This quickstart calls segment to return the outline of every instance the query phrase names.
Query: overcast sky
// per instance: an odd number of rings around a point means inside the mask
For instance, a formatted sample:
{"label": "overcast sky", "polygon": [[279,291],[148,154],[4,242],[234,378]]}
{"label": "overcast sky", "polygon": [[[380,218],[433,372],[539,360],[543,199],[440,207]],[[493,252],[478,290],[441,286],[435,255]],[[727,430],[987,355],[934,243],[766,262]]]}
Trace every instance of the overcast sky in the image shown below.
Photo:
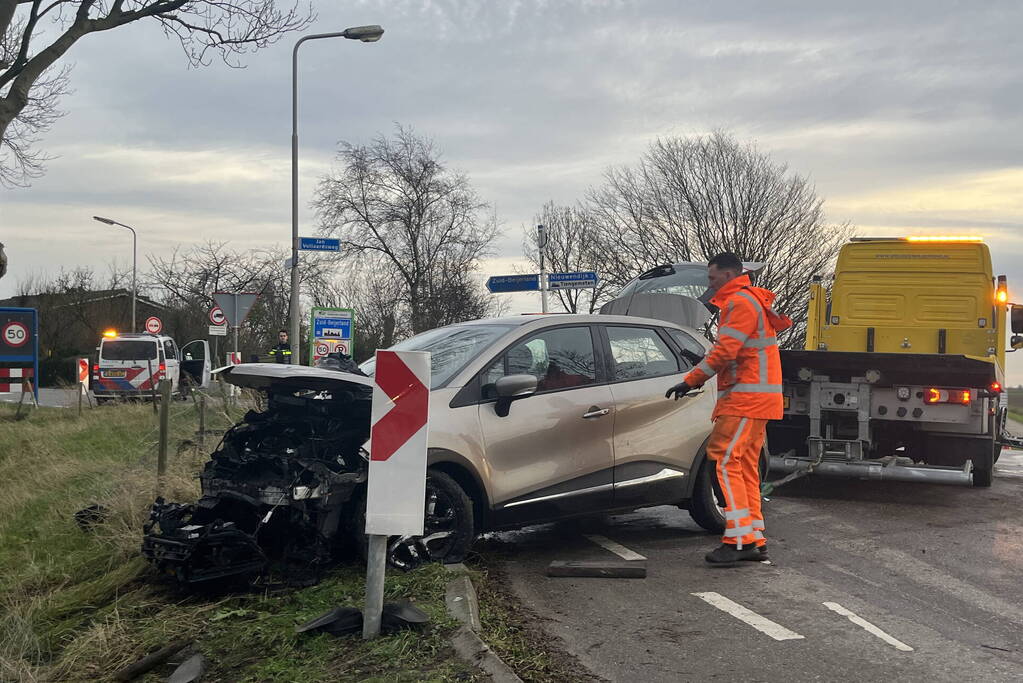
{"label": "overcast sky", "polygon": [[[814,180],[833,222],[852,222],[861,234],[980,233],[991,243],[996,267],[1023,297],[1023,2],[742,2],[497,0],[315,2],[318,17],[309,33],[377,23],[387,30],[378,44],[329,39],[303,45],[300,61],[300,149],[302,234],[315,232],[307,206],[316,178],[330,166],[338,141],[364,142],[400,122],[433,139],[450,165],[468,174],[483,197],[495,205],[505,231],[486,274],[506,274],[519,264],[523,230],[545,200],[573,204],[613,164],[633,163],[655,137],[729,130]],[[0,237],[10,257],[10,274],[0,282],[0,298],[13,294],[18,281],[36,272],[86,265],[102,270],[111,259],[130,266],[130,235],[90,220],[97,213],[138,227],[141,253],[162,252],[205,239],[228,240],[238,247],[286,244],[290,235],[290,52],[294,37],[245,59],[245,70],[214,66],[190,71],[177,43],[164,37],[157,24],[142,23],[85,38],[72,50],[74,94],[63,100],[68,113],[47,136],[43,147],[57,157],[30,189],[0,190]],[[513,311],[537,308],[532,296],[513,298]],[[1022,359],[1010,364],[1012,383],[1023,382]]]}

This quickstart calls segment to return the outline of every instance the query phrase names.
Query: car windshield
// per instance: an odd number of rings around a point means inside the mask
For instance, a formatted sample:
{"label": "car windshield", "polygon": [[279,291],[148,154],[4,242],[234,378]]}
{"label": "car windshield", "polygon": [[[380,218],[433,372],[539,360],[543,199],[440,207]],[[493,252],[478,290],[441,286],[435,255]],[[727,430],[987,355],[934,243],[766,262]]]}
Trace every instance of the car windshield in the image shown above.
{"label": "car windshield", "polygon": [[104,360],[128,361],[135,360],[157,360],[157,344],[151,340],[122,340],[108,341],[104,340],[101,345],[100,357]]}
{"label": "car windshield", "polygon": [[618,294],[618,298],[640,293],[662,293],[684,295],[700,299],[708,289],[708,267],[700,264],[679,264],[671,266],[662,266],[651,270],[628,283]]}
{"label": "car windshield", "polygon": [[[450,326],[424,332],[393,346],[388,350],[401,351],[425,351],[431,353],[431,389],[442,386],[497,339],[512,329],[513,325],[483,324],[464,324]],[[373,376],[375,369],[375,358],[364,362],[360,367],[366,374]]]}

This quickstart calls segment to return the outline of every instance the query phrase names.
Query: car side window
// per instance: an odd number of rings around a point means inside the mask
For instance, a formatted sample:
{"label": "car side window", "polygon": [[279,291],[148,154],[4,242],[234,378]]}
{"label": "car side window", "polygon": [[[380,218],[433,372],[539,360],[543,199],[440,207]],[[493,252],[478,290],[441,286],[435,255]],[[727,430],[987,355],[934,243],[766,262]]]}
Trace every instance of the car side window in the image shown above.
{"label": "car side window", "polygon": [[165,355],[167,359],[177,359],[175,348],[172,340],[165,340],[164,345]]}
{"label": "car side window", "polygon": [[669,335],[679,346],[683,351],[683,356],[694,365],[706,355],[706,349],[701,343],[690,335],[680,330],[669,328],[667,330]]}
{"label": "car side window", "polygon": [[537,378],[539,392],[589,385],[596,383],[596,367],[593,342],[590,327],[572,327],[542,331],[517,343],[491,364],[481,377],[484,398],[493,398],[494,392],[493,387],[497,380],[506,375],[531,374]]}
{"label": "car side window", "polygon": [[620,381],[663,376],[678,373],[680,368],[678,360],[667,344],[654,329],[637,327],[614,327],[608,326],[607,331],[613,365],[613,377],[615,381]]}

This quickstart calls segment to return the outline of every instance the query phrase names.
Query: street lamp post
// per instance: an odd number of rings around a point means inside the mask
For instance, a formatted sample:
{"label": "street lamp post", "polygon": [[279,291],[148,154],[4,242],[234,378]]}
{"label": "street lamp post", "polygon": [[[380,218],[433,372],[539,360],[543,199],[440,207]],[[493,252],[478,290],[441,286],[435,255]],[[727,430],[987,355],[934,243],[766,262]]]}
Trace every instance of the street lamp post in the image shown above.
{"label": "street lamp post", "polygon": [[131,310],[131,331],[136,333],[136,297],[137,287],[136,283],[137,279],[137,237],[136,232],[132,227],[108,218],[94,216],[93,218],[98,221],[109,225],[118,226],[125,228],[131,231],[133,238],[133,262],[132,285]]}
{"label": "street lamp post", "polygon": [[378,25],[370,25],[350,28],[340,32],[308,35],[301,38],[296,42],[293,50],[292,71],[292,158],[291,169],[292,191],[292,247],[291,270],[291,294],[289,312],[291,333],[290,338],[293,349],[292,364],[299,364],[301,355],[300,322],[299,260],[298,203],[298,95],[298,51],[302,43],[310,40],[340,37],[367,42],[377,42],[385,31]]}

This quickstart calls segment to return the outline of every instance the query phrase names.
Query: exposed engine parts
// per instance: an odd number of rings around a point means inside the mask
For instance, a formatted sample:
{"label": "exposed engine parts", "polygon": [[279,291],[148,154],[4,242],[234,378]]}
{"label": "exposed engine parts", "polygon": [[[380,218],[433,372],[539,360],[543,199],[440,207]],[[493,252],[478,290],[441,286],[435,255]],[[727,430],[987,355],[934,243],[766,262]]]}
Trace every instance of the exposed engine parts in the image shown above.
{"label": "exposed engine parts", "polygon": [[362,448],[369,436],[372,389],[358,378],[348,374],[355,382],[335,381],[327,392],[281,384],[269,387],[266,411],[249,411],[243,421],[228,431],[200,474],[202,497],[194,504],[167,503],[161,497],[153,504],[143,540],[142,553],[162,572],[173,576],[180,582],[191,585],[224,580],[253,582],[281,571],[291,583],[316,581],[320,571],[354,534],[355,507],[362,501],[352,497],[367,477],[366,453]]}

